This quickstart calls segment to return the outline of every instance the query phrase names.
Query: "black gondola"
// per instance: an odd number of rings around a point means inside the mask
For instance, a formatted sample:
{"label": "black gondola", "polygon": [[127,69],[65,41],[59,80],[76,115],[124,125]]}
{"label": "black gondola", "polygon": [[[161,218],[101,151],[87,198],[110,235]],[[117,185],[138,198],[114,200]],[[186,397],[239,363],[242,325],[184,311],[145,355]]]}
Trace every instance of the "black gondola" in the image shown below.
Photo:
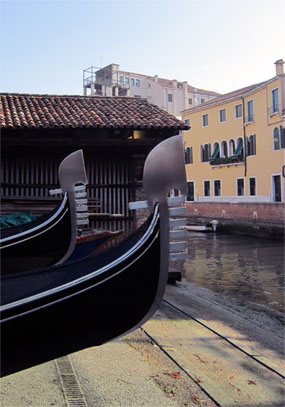
{"label": "black gondola", "polygon": [[22,272],[61,263],[68,259],[75,247],[77,226],[76,215],[76,210],[78,209],[76,195],[81,194],[80,189],[84,189],[87,182],[82,150],[78,150],[65,158],[61,163],[59,167],[58,174],[61,190],[64,194],[61,203],[51,212],[31,222],[12,227],[1,229],[0,250],[1,248],[1,271],[2,275],[13,273],[17,270]]}
{"label": "black gondola", "polygon": [[145,163],[143,184],[146,196],[152,213],[148,220],[132,235],[117,246],[97,255],[60,265],[25,273],[4,276],[2,283],[2,375],[6,375],[91,346],[97,346],[130,332],[140,326],[150,318],[160,305],[168,277],[169,249],[169,220],[167,200],[167,192],[174,187],[186,193],[186,183],[182,137],[176,136],[162,142],[152,150]]}

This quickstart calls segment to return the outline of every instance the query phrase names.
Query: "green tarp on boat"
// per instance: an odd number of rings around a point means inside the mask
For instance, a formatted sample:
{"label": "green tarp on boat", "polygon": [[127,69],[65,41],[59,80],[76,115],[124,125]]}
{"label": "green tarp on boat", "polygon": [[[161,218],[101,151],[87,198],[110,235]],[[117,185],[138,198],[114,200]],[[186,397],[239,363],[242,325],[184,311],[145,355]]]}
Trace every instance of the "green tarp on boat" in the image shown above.
{"label": "green tarp on boat", "polygon": [[15,212],[10,214],[2,215],[0,218],[0,224],[1,228],[5,228],[9,227],[16,226],[30,222],[36,219],[38,217],[30,212]]}

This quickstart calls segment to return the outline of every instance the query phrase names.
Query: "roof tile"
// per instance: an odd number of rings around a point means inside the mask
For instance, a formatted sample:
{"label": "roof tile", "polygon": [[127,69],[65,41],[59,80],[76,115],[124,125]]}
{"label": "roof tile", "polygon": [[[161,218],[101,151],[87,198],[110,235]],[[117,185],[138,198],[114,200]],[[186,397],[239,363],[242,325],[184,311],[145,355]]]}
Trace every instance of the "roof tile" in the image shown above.
{"label": "roof tile", "polygon": [[146,99],[126,97],[101,97],[79,96],[43,95],[17,94],[0,94],[0,119],[2,128],[95,128],[132,128],[136,129],[151,128],[173,128],[181,130],[190,128],[185,123],[179,120],[174,116],[154,105],[149,104]]}

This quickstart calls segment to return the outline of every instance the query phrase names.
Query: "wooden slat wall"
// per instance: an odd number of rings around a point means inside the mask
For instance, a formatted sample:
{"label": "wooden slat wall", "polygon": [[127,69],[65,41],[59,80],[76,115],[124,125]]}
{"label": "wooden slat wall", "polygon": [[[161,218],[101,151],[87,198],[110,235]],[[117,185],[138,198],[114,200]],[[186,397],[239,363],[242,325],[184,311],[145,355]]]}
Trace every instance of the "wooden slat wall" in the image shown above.
{"label": "wooden slat wall", "polygon": [[[103,214],[102,213],[113,215],[121,214],[124,219],[117,218],[110,221],[106,218],[93,216],[90,218],[92,227],[115,230],[130,227],[131,214],[128,208],[128,204],[131,195],[130,174],[130,166],[127,159],[108,158],[85,156],[85,161],[88,183],[88,196],[90,203],[90,212]],[[57,171],[60,163],[58,158],[40,157],[8,157],[2,159],[1,166],[1,198],[26,198],[30,200],[42,198],[49,198],[49,190],[59,187]]]}
{"label": "wooden slat wall", "polygon": [[20,157],[16,158],[12,156],[7,159],[2,158],[1,165],[1,196],[4,197],[38,198],[49,197],[49,190],[52,188],[58,187],[58,178],[57,173],[59,162],[45,158],[30,157],[28,158]]}
{"label": "wooden slat wall", "polygon": [[[90,212],[95,214],[97,213],[101,214],[97,217],[92,215],[90,219],[93,228],[117,230],[124,228],[131,228],[130,224],[131,214],[128,208],[128,204],[130,200],[131,190],[130,167],[127,160],[119,159],[109,159],[97,158],[85,156],[85,160],[88,183],[88,200],[90,204]],[[118,215],[122,215],[123,219],[118,218],[111,221],[106,219],[100,218],[103,214]],[[95,201],[93,208],[92,201]]]}

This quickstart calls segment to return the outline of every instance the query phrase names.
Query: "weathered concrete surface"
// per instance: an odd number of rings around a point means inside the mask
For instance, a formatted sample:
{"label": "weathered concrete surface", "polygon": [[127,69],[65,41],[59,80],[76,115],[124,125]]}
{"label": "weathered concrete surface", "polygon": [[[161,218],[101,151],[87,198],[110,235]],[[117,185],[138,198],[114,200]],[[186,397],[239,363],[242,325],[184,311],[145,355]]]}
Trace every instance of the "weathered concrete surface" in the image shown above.
{"label": "weathered concrete surface", "polygon": [[61,388],[59,384],[55,363],[53,362],[46,363],[5,377],[1,379],[0,383],[1,403],[1,407],[24,407],[28,406],[43,407],[49,406],[66,407],[66,405]]}
{"label": "weathered concrete surface", "polygon": [[[139,329],[132,333],[118,340],[99,347],[90,348],[68,356],[76,373],[76,378],[88,407],[109,407],[113,406],[134,407],[186,407],[211,406],[215,405],[193,381],[180,369]],[[2,407],[24,407],[28,406],[43,407],[52,406],[61,407],[68,406],[68,402],[64,400],[61,384],[53,361],[6,377],[2,379],[1,393]]]}
{"label": "weathered concrete surface", "polygon": [[158,347],[153,344],[140,329],[121,339],[97,348],[91,348],[72,355],[71,359],[78,376],[81,387],[85,395],[88,406],[115,406],[134,407],[149,406],[153,407],[204,406],[211,406],[215,405],[188,376],[171,361]]}
{"label": "weathered concrete surface", "polygon": [[160,344],[172,351],[171,356],[200,383],[207,392],[222,406],[284,406],[284,380],[277,375],[261,365],[217,335],[207,329],[197,322],[184,317],[181,313],[164,304],[154,318],[144,325],[144,329]]}
{"label": "weathered concrete surface", "polygon": [[[271,372],[198,323],[163,304],[156,316],[146,323],[143,329],[156,339],[166,352],[179,363],[183,369],[179,368],[142,330],[138,330],[116,341],[102,346],[88,349],[72,354],[69,358],[74,368],[77,381],[88,407],[111,407],[115,406],[130,407],[180,407],[215,406],[213,402],[199,387],[203,388],[223,407],[233,406],[238,407],[254,406],[267,407],[284,406],[283,392],[284,388],[283,380],[275,373]],[[282,326],[278,318],[256,310],[239,306],[230,299],[225,299],[204,289],[200,289],[182,281],[175,286],[167,286],[165,299],[183,308],[199,320],[218,332],[243,349],[284,374],[284,339]],[[24,407],[28,406],[43,407],[51,406],[64,407],[68,405],[63,393],[59,376],[53,361],[1,379],[1,407]]]}
{"label": "weathered concrete surface", "polygon": [[174,286],[168,285],[166,289],[165,299],[181,308],[215,331],[229,339],[232,342],[262,362],[269,365],[281,374],[285,376],[285,344],[284,315],[279,312],[273,311],[267,308],[252,303],[250,307],[233,298],[225,297],[214,293],[206,289],[197,287],[193,284],[184,281]]}

